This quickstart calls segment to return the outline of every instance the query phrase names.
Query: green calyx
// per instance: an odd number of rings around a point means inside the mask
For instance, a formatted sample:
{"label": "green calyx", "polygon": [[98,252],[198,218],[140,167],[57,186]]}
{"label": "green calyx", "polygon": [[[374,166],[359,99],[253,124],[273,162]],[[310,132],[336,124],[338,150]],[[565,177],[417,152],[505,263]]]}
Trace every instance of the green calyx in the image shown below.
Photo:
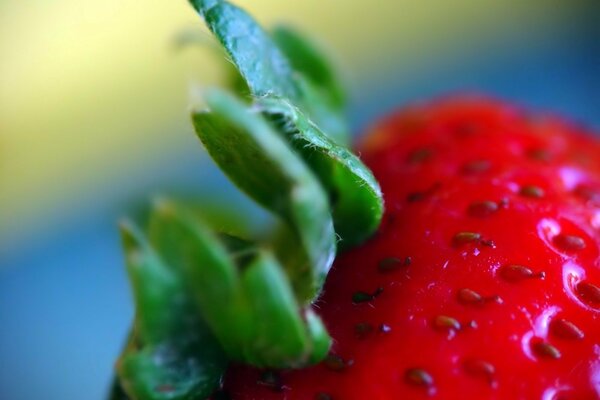
{"label": "green calyx", "polygon": [[131,225],[123,225],[121,229],[127,268],[132,285],[136,310],[135,320],[126,346],[117,364],[120,385],[115,385],[112,398],[123,398],[125,394],[117,395],[121,389],[133,399],[204,399],[214,390],[227,363],[224,352],[197,308],[186,287],[184,265],[178,260],[171,259],[169,265],[164,261],[169,255],[160,243],[151,243],[141,231]]}
{"label": "green calyx", "polygon": [[328,354],[331,340],[320,317],[313,312],[311,304],[318,296],[338,247],[344,249],[363,241],[377,229],[384,210],[379,186],[368,169],[346,148],[347,128],[344,118],[344,92],[335,72],[317,48],[293,30],[281,26],[269,35],[244,11],[225,1],[193,0],[192,4],[227,52],[238,72],[236,88],[242,87],[251,97],[250,103],[224,91],[214,89],[204,92],[207,109],[192,111],[192,121],[198,135],[211,157],[240,189],[277,218],[277,225],[269,237],[259,239],[233,232],[221,232],[186,205],[170,201],[158,201],[150,212],[146,229],[140,229],[128,224],[122,226],[123,244],[136,307],[136,315],[128,342],[117,364],[118,377],[113,386],[110,399],[162,400],[167,399],[206,399],[219,385],[229,362],[234,361],[266,368],[298,368],[318,362]]}

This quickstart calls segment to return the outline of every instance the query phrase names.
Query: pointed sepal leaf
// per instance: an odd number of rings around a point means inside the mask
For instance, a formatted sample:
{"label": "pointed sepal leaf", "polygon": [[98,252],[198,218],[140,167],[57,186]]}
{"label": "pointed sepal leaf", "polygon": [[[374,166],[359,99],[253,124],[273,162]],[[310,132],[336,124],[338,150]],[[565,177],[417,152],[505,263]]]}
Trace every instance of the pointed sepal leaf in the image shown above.
{"label": "pointed sepal leaf", "polygon": [[[247,85],[252,95],[256,98],[271,95],[288,99],[304,111],[334,140],[340,143],[347,143],[348,129],[345,123],[341,91],[338,87],[338,94],[329,94],[330,87],[335,84],[327,63],[316,49],[298,35],[284,30],[280,35],[286,50],[303,70],[295,71],[291,61],[272,38],[250,15],[240,8],[226,1],[209,1],[191,0],[192,5],[203,17],[209,28],[220,42]],[[307,69],[304,64],[299,64],[298,59],[306,56],[319,61],[319,71]],[[321,86],[325,83],[330,86]]]}
{"label": "pointed sepal leaf", "polygon": [[300,94],[293,78],[293,71],[288,60],[275,44],[268,33],[246,12],[240,8],[226,1],[216,0],[192,0],[191,4],[203,17],[207,25],[222,45],[255,96],[263,96],[271,93],[298,101],[300,100]]}
{"label": "pointed sepal leaf", "polygon": [[178,399],[193,399],[202,400],[208,397],[218,386],[227,364],[227,359],[212,332],[200,317],[196,308],[187,296],[181,277],[166,265],[152,249],[142,234],[132,226],[124,225],[122,229],[122,240],[126,255],[127,266],[132,284],[136,306],[136,317],[133,330],[128,343],[117,364],[118,375],[123,389],[133,399],[157,400]]}
{"label": "pointed sepal leaf", "polygon": [[328,98],[330,104],[339,110],[343,110],[346,104],[346,94],[342,80],[340,78],[340,73],[334,67],[328,56],[325,54],[325,50],[297,30],[287,25],[279,25],[273,29],[271,35],[274,41],[290,62],[294,71],[300,73],[315,85],[322,90],[322,95]]}
{"label": "pointed sepal leaf", "polygon": [[290,149],[284,139],[278,135],[260,113],[249,109],[238,100],[222,91],[214,90],[206,93],[205,99],[211,111],[193,112],[193,122],[198,135],[212,157],[233,182],[259,203],[282,218],[297,236],[300,249],[305,251],[304,260],[286,271],[294,285],[297,298],[304,303],[313,299],[318,292],[335,256],[335,236],[327,196],[318,180],[301,158]]}
{"label": "pointed sepal leaf", "polygon": [[173,203],[162,201],[156,208],[151,218],[150,235],[153,245],[160,253],[168,256],[174,266],[182,271],[185,280],[203,317],[229,356],[235,358],[244,353],[244,347],[251,339],[252,317],[240,291],[237,267],[234,261],[235,254],[230,255],[226,246],[210,228]]}
{"label": "pointed sepal leaf", "polygon": [[302,108],[305,114],[318,125],[320,129],[336,142],[347,146],[347,137],[349,130],[346,115],[346,96],[340,76],[340,72],[336,71],[325,52],[299,32],[286,25],[280,25],[273,30],[272,35],[275,42],[289,60],[296,74],[296,80],[302,96]]}
{"label": "pointed sepal leaf", "polygon": [[305,323],[302,308],[296,299],[291,285],[278,259],[268,250],[259,248],[253,243],[226,235],[216,235],[211,228],[200,219],[192,217],[188,210],[173,203],[161,202],[153,214],[150,231],[153,245],[162,254],[168,254],[172,263],[182,270],[200,308],[202,315],[231,359],[263,367],[276,368],[306,365],[316,359],[315,351],[322,352],[323,343],[329,344],[329,337],[326,331],[315,331],[312,325],[322,323],[318,317]]}
{"label": "pointed sepal leaf", "polygon": [[378,183],[368,168],[351,152],[346,148],[337,144],[326,135],[299,109],[285,99],[269,96],[258,100],[258,105],[263,112],[268,115],[279,131],[292,145],[314,172],[328,192],[333,206],[333,216],[336,232],[341,238],[340,247],[345,248],[361,242],[374,233],[380,223],[384,208],[381,190]]}
{"label": "pointed sepal leaf", "polygon": [[250,363],[259,366],[266,366],[281,368],[306,365],[312,349],[304,324],[300,317],[300,309],[286,276],[275,257],[267,251],[261,249],[253,257],[244,270],[241,278],[246,300],[254,315],[253,326],[253,340],[251,347],[253,358]]}

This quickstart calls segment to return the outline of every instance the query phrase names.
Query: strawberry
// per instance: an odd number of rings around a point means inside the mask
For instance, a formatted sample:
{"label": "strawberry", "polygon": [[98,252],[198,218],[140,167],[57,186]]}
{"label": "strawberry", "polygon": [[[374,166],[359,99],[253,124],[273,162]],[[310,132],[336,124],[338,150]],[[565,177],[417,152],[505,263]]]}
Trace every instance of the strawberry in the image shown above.
{"label": "strawberry", "polygon": [[232,399],[284,399],[288,400],[331,399],[417,399],[432,396],[445,399],[600,399],[600,144],[581,128],[553,116],[530,115],[510,104],[479,97],[456,97],[413,106],[388,116],[372,128],[357,149],[382,186],[387,207],[381,228],[370,241],[338,257],[314,308],[323,318],[334,342],[329,356],[319,365],[301,370],[275,372],[237,366],[229,369],[225,386]]}
{"label": "strawberry", "polygon": [[267,32],[243,10],[224,0],[189,0],[227,53],[233,93],[216,89],[204,90],[205,108],[192,110],[192,120],[196,133],[215,162],[240,189],[274,216],[270,230],[245,225],[233,209],[227,213],[233,225],[222,223],[186,201],[161,200],[148,210],[146,220],[122,224],[122,238],[136,309],[129,338],[118,361],[110,400],[311,399],[466,398],[527,399],[600,399],[600,144],[579,127],[555,117],[528,115],[516,107],[485,98],[467,97],[451,98],[397,112],[376,125],[357,148],[362,160],[349,150],[343,85],[319,48],[285,25]]}

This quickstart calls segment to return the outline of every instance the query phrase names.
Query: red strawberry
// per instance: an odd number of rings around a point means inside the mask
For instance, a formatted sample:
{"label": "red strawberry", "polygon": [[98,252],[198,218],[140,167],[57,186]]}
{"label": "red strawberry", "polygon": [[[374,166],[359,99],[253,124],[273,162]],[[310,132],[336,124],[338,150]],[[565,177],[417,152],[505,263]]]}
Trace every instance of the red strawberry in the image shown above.
{"label": "red strawberry", "polygon": [[341,400],[445,398],[450,399],[599,399],[600,391],[600,143],[585,134],[583,129],[553,117],[530,115],[510,105],[482,98],[457,98],[416,106],[392,115],[375,126],[358,149],[381,184],[386,200],[386,215],[377,235],[365,244],[341,256],[328,277],[323,294],[315,308],[322,315],[335,342],[330,357],[317,366],[305,370],[273,372],[240,367],[230,368],[224,388],[232,399]]}

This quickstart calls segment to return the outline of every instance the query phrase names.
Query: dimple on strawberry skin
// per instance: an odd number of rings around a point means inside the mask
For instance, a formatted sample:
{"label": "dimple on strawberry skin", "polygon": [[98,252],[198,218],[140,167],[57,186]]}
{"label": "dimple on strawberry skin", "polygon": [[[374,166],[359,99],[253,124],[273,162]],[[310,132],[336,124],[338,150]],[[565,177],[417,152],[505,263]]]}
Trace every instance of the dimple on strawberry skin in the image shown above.
{"label": "dimple on strawberry skin", "polygon": [[212,89],[205,92],[207,108],[192,111],[192,124],[210,155],[231,180],[252,199],[277,217],[270,234],[257,237],[242,227],[225,230],[206,221],[191,205],[169,200],[156,201],[143,224],[123,223],[122,240],[137,311],[128,341],[119,359],[111,400],[223,400],[507,399],[600,400],[600,141],[587,129],[554,115],[532,113],[512,104],[480,95],[457,95],[405,107],[374,123],[352,152],[348,147],[348,127],[344,118],[345,94],[341,82],[320,48],[287,26],[267,32],[241,9],[223,0],[194,0],[190,1],[225,50],[234,66],[230,91]]}

